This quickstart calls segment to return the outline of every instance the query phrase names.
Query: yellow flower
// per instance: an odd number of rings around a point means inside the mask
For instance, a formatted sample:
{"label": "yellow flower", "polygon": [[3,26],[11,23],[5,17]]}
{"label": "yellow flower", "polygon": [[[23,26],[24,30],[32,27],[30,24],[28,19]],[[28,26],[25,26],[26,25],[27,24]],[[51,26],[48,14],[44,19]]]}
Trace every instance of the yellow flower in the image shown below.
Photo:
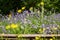
{"label": "yellow flower", "polygon": [[41,31],[41,29],[38,30]]}
{"label": "yellow flower", "polygon": [[6,29],[9,29],[10,27],[10,25],[8,25],[7,24]]}
{"label": "yellow flower", "polygon": [[44,2],[39,3],[43,6],[44,6]]}
{"label": "yellow flower", "polygon": [[52,28],[55,30],[57,30],[57,28]]}
{"label": "yellow flower", "polygon": [[34,38],[37,40],[39,40],[39,37],[37,36]]}
{"label": "yellow flower", "polygon": [[57,30],[59,28],[56,27],[54,27],[50,29],[54,30]]}
{"label": "yellow flower", "polygon": [[33,10],[33,6],[32,8],[31,6],[29,10]]}
{"label": "yellow flower", "polygon": [[7,15],[9,16],[10,19],[12,15],[11,14]]}
{"label": "yellow flower", "polygon": [[23,11],[20,9],[16,12],[21,13]]}
{"label": "yellow flower", "polygon": [[43,33],[43,30],[41,29],[38,30],[40,31],[38,32]]}
{"label": "yellow flower", "polygon": [[54,37],[53,33],[51,36]]}
{"label": "yellow flower", "polygon": [[54,39],[55,39],[55,37],[51,37]]}
{"label": "yellow flower", "polygon": [[54,40],[52,38],[49,40]]}
{"label": "yellow flower", "polygon": [[43,31],[45,31],[45,28],[43,28]]}
{"label": "yellow flower", "polygon": [[11,27],[12,28],[17,28],[19,26],[17,24],[13,24],[12,22]]}
{"label": "yellow flower", "polygon": [[22,7],[22,11],[23,10],[27,7]]}
{"label": "yellow flower", "polygon": [[21,33],[19,36],[18,34],[18,38],[23,36],[21,35]]}

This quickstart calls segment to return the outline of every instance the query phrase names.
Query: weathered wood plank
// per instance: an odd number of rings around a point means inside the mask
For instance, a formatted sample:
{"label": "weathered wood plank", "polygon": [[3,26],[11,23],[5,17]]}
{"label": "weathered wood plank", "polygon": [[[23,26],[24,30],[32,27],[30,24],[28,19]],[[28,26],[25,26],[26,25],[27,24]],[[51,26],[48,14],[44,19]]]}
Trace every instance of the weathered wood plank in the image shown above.
{"label": "weathered wood plank", "polygon": [[20,35],[22,37],[37,37],[35,36],[44,37],[48,37],[57,36],[55,37],[60,36],[60,34],[4,34],[0,34],[0,36],[11,37],[18,37],[18,35]]}

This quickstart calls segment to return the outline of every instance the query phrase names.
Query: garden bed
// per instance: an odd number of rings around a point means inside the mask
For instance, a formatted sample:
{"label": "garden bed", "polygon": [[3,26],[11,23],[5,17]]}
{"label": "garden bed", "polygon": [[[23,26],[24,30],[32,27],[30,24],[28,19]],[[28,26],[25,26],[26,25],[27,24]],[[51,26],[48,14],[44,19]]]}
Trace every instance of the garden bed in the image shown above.
{"label": "garden bed", "polygon": [[[5,39],[4,40],[7,39],[7,40],[20,40],[21,39],[21,40],[46,40],[47,39],[47,40],[59,40],[59,37],[60,37],[60,21],[59,21],[59,18],[57,18],[58,15],[57,14],[54,14],[50,16],[43,15],[43,12],[41,12],[41,14],[36,14],[36,13],[26,13],[24,12],[19,14],[18,12],[15,16],[14,13],[10,14],[8,16],[1,17],[1,22],[0,22],[0,38],[1,38],[1,40]],[[55,15],[55,16],[54,15]],[[57,16],[56,15],[57,15]],[[55,17],[55,18],[54,18]]]}

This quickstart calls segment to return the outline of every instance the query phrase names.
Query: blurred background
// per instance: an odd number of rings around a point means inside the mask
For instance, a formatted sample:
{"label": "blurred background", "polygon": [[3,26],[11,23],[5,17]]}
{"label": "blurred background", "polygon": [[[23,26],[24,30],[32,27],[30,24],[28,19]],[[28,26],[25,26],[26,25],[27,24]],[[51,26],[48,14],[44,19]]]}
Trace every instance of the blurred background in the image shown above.
{"label": "blurred background", "polygon": [[[60,34],[60,0],[0,0],[0,32],[2,35],[7,34]],[[38,37],[36,37],[36,40],[38,39],[39,40],[39,39],[44,40],[46,40],[45,36],[43,39],[42,39]],[[54,38],[53,36],[53,39],[48,39],[51,40],[60,40],[56,37]],[[22,35],[17,35],[19,38],[21,36],[22,38]],[[1,38],[2,38],[2,39],[3,40],[3,39],[3,37],[0,37]]]}
{"label": "blurred background", "polygon": [[[58,13],[60,12],[60,0],[4,0],[0,0],[0,14],[5,15],[9,14],[11,10],[12,11],[17,12],[17,10],[23,8],[21,7],[25,7],[25,9],[21,11],[28,10],[32,7],[33,9],[32,8],[33,12],[35,9],[39,9],[37,10],[41,11],[41,4],[39,4],[43,1],[44,3],[45,4],[41,3],[44,5],[44,8],[46,12],[51,10],[53,12],[54,10],[57,14]],[[46,15],[47,15],[47,14],[46,13]],[[49,14],[48,13],[48,15],[49,15]]]}

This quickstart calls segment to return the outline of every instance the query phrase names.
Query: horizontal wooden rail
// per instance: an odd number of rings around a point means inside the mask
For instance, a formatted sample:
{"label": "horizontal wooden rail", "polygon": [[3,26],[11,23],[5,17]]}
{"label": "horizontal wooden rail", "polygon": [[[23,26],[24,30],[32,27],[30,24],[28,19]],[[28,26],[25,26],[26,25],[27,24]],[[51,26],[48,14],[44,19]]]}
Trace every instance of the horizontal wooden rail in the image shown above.
{"label": "horizontal wooden rail", "polygon": [[36,39],[34,38],[38,36],[39,37],[43,37],[44,38],[45,37],[49,39],[50,38],[54,36],[55,37],[60,37],[60,34],[0,34],[0,37],[3,37],[3,39],[9,38],[7,39],[12,40],[18,40],[18,38],[16,37],[21,36],[19,37],[25,38],[31,40]]}
{"label": "horizontal wooden rail", "polygon": [[22,37],[37,37],[35,36],[44,37],[48,37],[57,36],[55,37],[60,36],[60,34],[0,34],[0,36],[9,37],[18,37],[20,35]]}

